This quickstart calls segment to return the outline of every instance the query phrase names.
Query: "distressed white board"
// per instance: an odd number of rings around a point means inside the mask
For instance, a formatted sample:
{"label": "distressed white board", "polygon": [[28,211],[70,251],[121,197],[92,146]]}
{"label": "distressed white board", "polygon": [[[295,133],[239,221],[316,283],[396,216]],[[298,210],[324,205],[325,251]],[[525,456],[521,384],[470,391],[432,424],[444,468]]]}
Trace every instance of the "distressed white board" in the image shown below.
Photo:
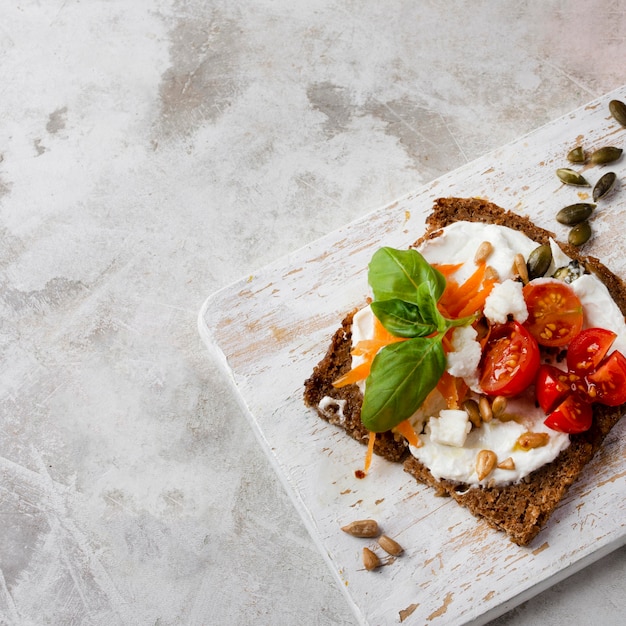
{"label": "distressed white board", "polygon": [[[590,198],[591,189],[563,186],[554,173],[558,167],[569,166],[565,154],[578,143],[590,150],[606,145],[625,146],[626,132],[609,114],[608,103],[611,98],[626,99],[626,86],[512,143],[442,177],[209,297],[198,315],[201,336],[228,373],[263,446],[362,624],[397,623],[401,609],[417,605],[404,624],[483,624],[626,542],[626,420],[621,421],[535,541],[526,548],[520,548],[449,499],[435,498],[431,490],[416,483],[401,467],[375,457],[369,478],[358,481],[353,472],[362,467],[364,448],[305,408],[302,402],[303,383],[324,353],[345,312],[362,303],[367,293],[366,268],[372,253],[382,245],[405,248],[422,234],[426,216],[437,196],[482,196],[501,206],[529,216],[537,224],[554,232],[563,241],[569,231],[553,219],[562,206]],[[626,183],[620,181],[610,197],[600,201],[593,218],[594,237],[583,251],[599,258],[618,275],[626,277],[625,237]],[[368,516],[378,520],[385,533],[399,540],[407,552],[392,564],[372,573],[362,569],[361,550],[369,542],[353,538],[338,530],[341,524]],[[626,177],[626,156],[613,165],[576,167],[593,183],[606,171],[616,171],[619,181]]]}

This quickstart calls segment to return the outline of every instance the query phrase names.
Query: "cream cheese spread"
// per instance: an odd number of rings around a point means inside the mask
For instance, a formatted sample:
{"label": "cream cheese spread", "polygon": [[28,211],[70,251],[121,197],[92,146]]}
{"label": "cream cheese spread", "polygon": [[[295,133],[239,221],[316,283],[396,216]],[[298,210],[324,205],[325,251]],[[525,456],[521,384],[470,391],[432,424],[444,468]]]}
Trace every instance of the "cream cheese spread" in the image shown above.
{"label": "cream cheese spread", "polygon": [[[421,407],[412,419],[420,440],[419,447],[410,446],[410,452],[429,469],[435,478],[452,480],[472,486],[488,484],[502,485],[517,482],[533,471],[555,459],[569,444],[569,436],[544,426],[545,414],[535,406],[534,395],[507,400],[507,415],[516,415],[516,420],[501,421],[496,419],[472,429],[468,420],[463,425],[461,415],[447,415],[445,405]],[[513,281],[515,255],[521,253],[526,258],[539,245],[524,234],[507,227],[476,222],[456,222],[446,227],[440,236],[426,241],[419,250],[430,264],[462,264],[452,277],[461,284],[475,271],[474,256],[482,242],[489,241],[494,248],[487,262],[497,273],[499,280],[485,304],[485,315],[492,322],[504,322],[509,314],[522,324],[528,315],[518,282]],[[584,274],[570,284],[581,301],[584,311],[584,327],[598,326],[613,331],[618,335],[613,347],[626,354],[626,324],[623,316],[604,284],[594,275]],[[482,351],[476,340],[476,332],[471,326],[455,329],[452,338],[453,351],[447,354],[447,369],[452,375],[463,378],[472,390],[478,392],[478,367]],[[494,451],[499,462],[512,457],[515,469],[496,469],[481,481],[476,474],[476,457],[483,448]],[[354,315],[352,329],[353,346],[363,339],[372,339],[374,330],[374,316],[368,305]],[[525,450],[516,445],[518,438],[528,431],[549,434],[547,445]],[[551,275],[556,268],[566,266],[571,260],[552,241],[553,262],[546,275]],[[352,367],[359,365],[363,359],[353,355]],[[364,391],[364,380],[359,387]]]}

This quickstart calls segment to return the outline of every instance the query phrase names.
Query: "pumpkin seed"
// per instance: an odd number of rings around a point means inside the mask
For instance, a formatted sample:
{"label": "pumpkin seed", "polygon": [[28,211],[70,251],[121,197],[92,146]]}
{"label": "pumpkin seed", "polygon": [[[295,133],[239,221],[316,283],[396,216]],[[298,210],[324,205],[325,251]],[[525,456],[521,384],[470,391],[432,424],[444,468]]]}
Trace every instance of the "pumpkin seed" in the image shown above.
{"label": "pumpkin seed", "polygon": [[589,203],[577,203],[566,206],[557,213],[556,218],[559,223],[572,226],[577,224],[589,218],[596,205]]}
{"label": "pumpkin seed", "polygon": [[596,201],[602,198],[607,195],[614,185],[616,181],[616,174],[613,172],[607,172],[598,180],[593,189],[592,194],[593,200]]}
{"label": "pumpkin seed", "polygon": [[564,281],[566,283],[570,284],[585,273],[585,267],[576,260],[572,260],[568,265],[559,268],[553,273],[553,278]]}
{"label": "pumpkin seed", "polygon": [[591,155],[590,159],[593,164],[600,165],[610,163],[617,160],[621,157],[623,150],[620,148],[613,146],[605,146],[594,151]]}
{"label": "pumpkin seed", "polygon": [[568,238],[569,243],[574,246],[581,246],[587,242],[590,238],[592,233],[590,225],[588,221],[584,221],[571,228]]}
{"label": "pumpkin seed", "polygon": [[567,156],[567,160],[573,163],[584,163],[585,159],[585,155],[584,150],[580,145],[570,150]]}
{"label": "pumpkin seed", "polygon": [[552,260],[552,252],[549,245],[541,245],[534,249],[529,255],[527,262],[528,275],[530,280],[543,276],[547,272]]}
{"label": "pumpkin seed", "polygon": [[626,104],[619,100],[611,100],[609,103],[609,110],[613,117],[617,120],[619,124],[626,127]]}
{"label": "pumpkin seed", "polygon": [[559,179],[564,183],[569,185],[582,186],[590,186],[587,180],[580,174],[569,168],[559,168],[556,172]]}

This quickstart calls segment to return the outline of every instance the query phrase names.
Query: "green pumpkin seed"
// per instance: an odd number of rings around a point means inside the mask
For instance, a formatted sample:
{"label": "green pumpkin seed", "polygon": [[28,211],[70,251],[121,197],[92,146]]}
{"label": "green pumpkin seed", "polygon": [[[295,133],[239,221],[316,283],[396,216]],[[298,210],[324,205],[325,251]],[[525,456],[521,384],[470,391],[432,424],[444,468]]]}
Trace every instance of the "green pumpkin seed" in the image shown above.
{"label": "green pumpkin seed", "polygon": [[577,146],[569,152],[566,159],[572,163],[584,163],[585,159],[585,154],[584,150],[581,146]]}
{"label": "green pumpkin seed", "polygon": [[593,189],[592,194],[593,200],[596,201],[606,196],[613,187],[615,183],[617,178],[615,172],[607,172],[598,180]]}
{"label": "green pumpkin seed", "polygon": [[590,224],[587,220],[578,224],[571,229],[568,238],[569,243],[574,246],[581,246],[587,242],[590,238],[592,233]]}
{"label": "green pumpkin seed", "polygon": [[626,127],[626,104],[619,100],[611,100],[609,103],[609,110],[613,117],[617,120],[619,124]]}
{"label": "green pumpkin seed", "polygon": [[562,224],[573,226],[589,218],[596,205],[589,203],[574,203],[576,204],[568,205],[559,211],[556,216],[557,221]]}
{"label": "green pumpkin seed", "polygon": [[530,254],[527,261],[527,265],[529,280],[531,280],[545,275],[552,261],[552,252],[549,245],[541,245],[534,249]]}
{"label": "green pumpkin seed", "polygon": [[581,276],[585,273],[585,268],[576,260],[572,260],[568,265],[558,268],[553,275],[553,278],[561,280],[569,284]]}
{"label": "green pumpkin seed", "polygon": [[559,179],[564,183],[569,185],[582,186],[590,186],[587,180],[580,174],[571,169],[567,168],[559,168],[556,172]]}
{"label": "green pumpkin seed", "polygon": [[610,163],[617,160],[621,157],[623,150],[619,148],[612,146],[605,146],[607,147],[600,148],[592,153],[590,159],[593,164],[600,165]]}

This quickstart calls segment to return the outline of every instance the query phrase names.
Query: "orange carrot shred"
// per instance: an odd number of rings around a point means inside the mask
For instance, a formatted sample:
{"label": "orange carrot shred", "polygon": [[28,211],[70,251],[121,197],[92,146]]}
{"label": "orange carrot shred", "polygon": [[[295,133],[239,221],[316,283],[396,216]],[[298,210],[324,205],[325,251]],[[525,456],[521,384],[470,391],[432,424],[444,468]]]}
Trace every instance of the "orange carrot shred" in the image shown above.
{"label": "orange carrot shred", "polygon": [[374,446],[376,437],[376,432],[369,432],[369,439],[365,458],[364,469],[364,474],[367,475],[371,465],[374,450]]}
{"label": "orange carrot shred", "polygon": [[459,263],[457,264],[435,264],[431,265],[436,269],[442,274],[447,277],[455,272],[464,264]]}
{"label": "orange carrot shred", "polygon": [[413,427],[410,421],[408,419],[401,422],[395,427],[398,432],[408,441],[410,445],[415,447],[419,446],[419,440],[418,436]]}

